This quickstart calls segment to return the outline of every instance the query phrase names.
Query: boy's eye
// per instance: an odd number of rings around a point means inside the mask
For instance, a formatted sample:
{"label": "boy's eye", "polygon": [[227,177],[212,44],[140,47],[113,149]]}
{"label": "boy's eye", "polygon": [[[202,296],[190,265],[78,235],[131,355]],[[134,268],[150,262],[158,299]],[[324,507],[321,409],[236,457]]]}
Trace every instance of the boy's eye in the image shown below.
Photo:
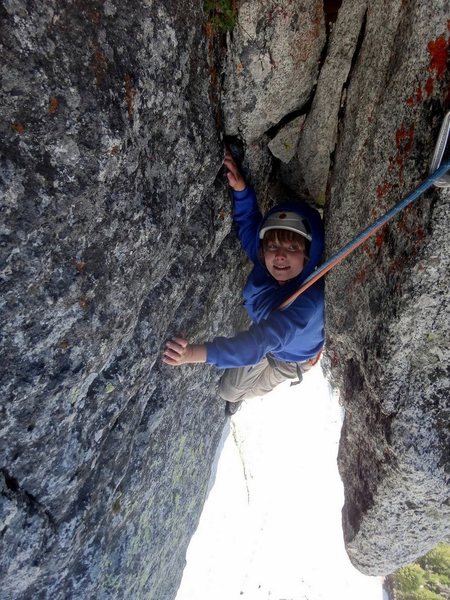
{"label": "boy's eye", "polygon": [[[272,252],[276,252],[281,247],[277,245],[272,243],[269,243],[266,248],[266,250]],[[288,247],[284,246],[285,250],[289,252],[299,252],[301,249],[296,245],[291,245],[291,243]]]}

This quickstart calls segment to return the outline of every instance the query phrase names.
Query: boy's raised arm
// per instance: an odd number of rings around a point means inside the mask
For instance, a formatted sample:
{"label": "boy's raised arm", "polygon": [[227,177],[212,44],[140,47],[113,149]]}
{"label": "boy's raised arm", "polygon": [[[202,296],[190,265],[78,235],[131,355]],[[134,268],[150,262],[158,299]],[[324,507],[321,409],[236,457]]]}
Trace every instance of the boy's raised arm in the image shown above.
{"label": "boy's raised arm", "polygon": [[[230,187],[239,194],[247,190],[249,197],[245,202],[245,207],[241,206],[239,211],[235,204],[234,216],[238,226],[240,239],[247,253],[252,260],[255,260],[256,256],[253,246],[254,231],[255,227],[254,221],[258,221],[258,212],[253,190],[247,187],[245,180],[234,160],[229,150],[225,152],[224,165],[227,170],[227,176]],[[207,361],[207,345],[192,345],[187,340],[181,337],[174,337],[166,342],[162,360],[166,364],[172,366],[177,366],[190,363],[203,363]]]}
{"label": "boy's raised arm", "polygon": [[225,154],[224,165],[227,170],[227,176],[229,184],[233,191],[234,204],[233,217],[238,229],[238,236],[245,252],[252,262],[256,263],[258,259],[258,242],[256,238],[257,231],[262,217],[259,211],[255,194],[253,188],[247,185],[236,164],[230,152],[227,150]]}

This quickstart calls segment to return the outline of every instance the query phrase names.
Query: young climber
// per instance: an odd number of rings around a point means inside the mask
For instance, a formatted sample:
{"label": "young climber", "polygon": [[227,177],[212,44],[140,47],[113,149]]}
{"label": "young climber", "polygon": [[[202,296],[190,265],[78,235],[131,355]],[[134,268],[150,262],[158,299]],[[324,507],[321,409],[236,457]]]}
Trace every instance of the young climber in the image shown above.
{"label": "young climber", "polygon": [[309,205],[300,201],[277,205],[263,218],[258,209],[256,197],[252,188],[247,186],[231,155],[228,151],[224,160],[229,184],[233,191],[234,205],[234,217],[241,245],[254,265],[243,291],[244,305],[253,322],[250,328],[230,338],[219,337],[200,345],[190,344],[185,338],[175,337],[166,343],[163,362],[173,366],[189,363],[208,363],[226,369],[221,379],[219,393],[227,402],[227,413],[233,414],[243,399],[264,395],[284,380],[302,379],[302,373],[310,368],[321,351],[324,340],[324,285],[322,279],[315,283],[285,309],[277,310],[278,306],[293,293],[318,265],[323,251],[323,227],[319,213]]}

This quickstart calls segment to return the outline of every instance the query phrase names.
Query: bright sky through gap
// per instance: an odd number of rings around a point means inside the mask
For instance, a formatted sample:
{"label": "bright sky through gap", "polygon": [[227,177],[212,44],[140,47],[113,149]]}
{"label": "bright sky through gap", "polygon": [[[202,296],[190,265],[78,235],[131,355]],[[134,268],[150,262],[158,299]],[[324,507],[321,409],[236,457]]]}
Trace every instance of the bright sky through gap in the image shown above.
{"label": "bright sky through gap", "polygon": [[199,526],[188,549],[187,564],[176,600],[383,600],[382,579],[362,575],[351,564],[344,550],[341,527],[341,509],[343,502],[343,490],[336,464],[342,410],[332,395],[319,365],[306,375],[301,385],[290,387],[287,382],[265,397],[247,401],[226,427],[217,456],[217,472],[200,520]]}

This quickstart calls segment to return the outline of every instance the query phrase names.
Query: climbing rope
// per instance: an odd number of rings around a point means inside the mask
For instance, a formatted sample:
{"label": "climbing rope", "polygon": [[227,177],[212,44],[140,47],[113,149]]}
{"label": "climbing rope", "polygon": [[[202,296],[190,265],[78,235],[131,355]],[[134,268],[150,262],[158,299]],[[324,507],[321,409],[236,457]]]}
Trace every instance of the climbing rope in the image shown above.
{"label": "climbing rope", "polygon": [[304,281],[301,287],[284,301],[278,308],[281,310],[286,308],[307,289],[334,267],[341,262],[351,253],[373,235],[387,222],[407,206],[416,200],[450,169],[450,160],[448,160],[435,171],[420,184],[416,189],[378,219],[354,238],[324,263]]}

